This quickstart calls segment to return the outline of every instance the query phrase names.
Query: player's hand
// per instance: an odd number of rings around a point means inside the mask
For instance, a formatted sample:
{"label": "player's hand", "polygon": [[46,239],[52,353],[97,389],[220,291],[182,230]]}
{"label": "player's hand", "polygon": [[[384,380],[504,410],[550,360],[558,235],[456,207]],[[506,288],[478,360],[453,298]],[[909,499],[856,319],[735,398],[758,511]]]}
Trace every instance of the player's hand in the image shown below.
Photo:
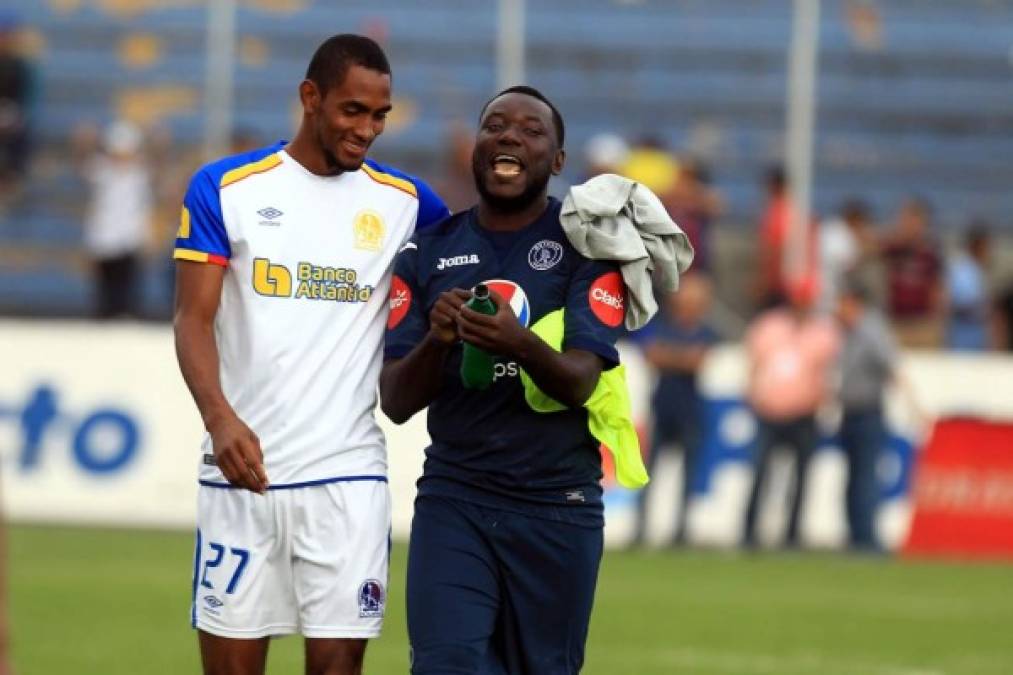
{"label": "player's hand", "polygon": [[233,415],[212,426],[208,430],[212,439],[214,456],[218,467],[231,485],[262,494],[266,491],[269,483],[263,461],[263,456],[259,439],[253,432],[238,416]]}
{"label": "player's hand", "polygon": [[457,320],[458,329],[461,339],[489,353],[510,357],[517,357],[529,333],[519,322],[508,302],[500,295],[490,289],[490,296],[497,309],[496,314],[488,315],[477,312],[465,306],[460,307]]}
{"label": "player's hand", "polygon": [[430,313],[430,335],[440,343],[448,345],[453,344],[458,338],[457,318],[460,310],[471,297],[471,291],[458,288],[441,293]]}

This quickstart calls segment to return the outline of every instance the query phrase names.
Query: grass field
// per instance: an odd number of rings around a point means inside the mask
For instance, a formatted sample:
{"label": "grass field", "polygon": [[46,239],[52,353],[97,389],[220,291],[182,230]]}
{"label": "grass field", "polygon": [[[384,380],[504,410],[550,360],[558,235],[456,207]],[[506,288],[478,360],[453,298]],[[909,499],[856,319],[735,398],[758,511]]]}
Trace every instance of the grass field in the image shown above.
{"label": "grass field", "polygon": [[[1013,672],[1013,566],[913,563],[812,554],[747,556],[708,552],[608,553],[603,563],[584,673],[590,675],[732,674],[737,675],[1007,675]],[[187,534],[31,527],[9,529],[10,599],[15,664],[17,675],[176,675],[199,672],[194,635],[188,625],[192,540]],[[394,555],[385,635],[370,646],[366,671],[372,675],[407,673],[407,650],[403,598],[405,547],[397,546]],[[301,674],[301,641],[288,637],[271,645],[269,674]]]}

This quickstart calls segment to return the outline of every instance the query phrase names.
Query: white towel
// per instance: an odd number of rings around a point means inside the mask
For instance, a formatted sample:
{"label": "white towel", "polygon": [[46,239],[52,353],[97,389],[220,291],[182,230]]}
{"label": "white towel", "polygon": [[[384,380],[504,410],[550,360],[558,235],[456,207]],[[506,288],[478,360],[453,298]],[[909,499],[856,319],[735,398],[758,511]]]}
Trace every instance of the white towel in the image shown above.
{"label": "white towel", "polygon": [[570,189],[563,202],[560,218],[561,224],[572,245],[584,256],[596,260],[618,261],[627,290],[628,306],[625,323],[628,330],[636,330],[644,326],[658,311],[652,285],[653,274],[656,269],[664,291],[676,291],[679,286],[679,276],[689,268],[695,254],[687,236],[671,218],[657,196],[643,185],[614,174],[603,174]]}

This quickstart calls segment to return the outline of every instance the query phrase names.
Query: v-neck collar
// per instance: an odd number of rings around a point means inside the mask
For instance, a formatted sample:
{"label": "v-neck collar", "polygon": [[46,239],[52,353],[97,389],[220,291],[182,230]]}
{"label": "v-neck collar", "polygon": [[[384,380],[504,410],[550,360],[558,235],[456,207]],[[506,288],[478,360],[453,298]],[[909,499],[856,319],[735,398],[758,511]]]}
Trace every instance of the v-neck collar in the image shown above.
{"label": "v-neck collar", "polygon": [[[549,213],[557,207],[557,200],[550,197],[546,207],[541,214],[530,223],[519,230],[502,232],[487,230],[479,224],[477,214],[477,207],[473,207],[468,214],[468,224],[479,237],[486,242],[493,251],[500,263],[504,265],[514,256],[520,245],[530,239],[532,234],[540,232],[544,229],[546,221],[550,218]],[[496,238],[512,240],[508,246],[498,245]]]}

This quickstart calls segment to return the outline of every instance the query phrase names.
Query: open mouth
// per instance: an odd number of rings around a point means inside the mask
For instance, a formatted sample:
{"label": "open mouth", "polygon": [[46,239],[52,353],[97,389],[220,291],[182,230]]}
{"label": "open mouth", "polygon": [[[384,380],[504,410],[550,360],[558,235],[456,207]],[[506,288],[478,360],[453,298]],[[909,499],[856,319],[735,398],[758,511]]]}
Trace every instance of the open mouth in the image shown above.
{"label": "open mouth", "polygon": [[499,154],[493,157],[492,166],[494,172],[497,177],[508,178],[514,177],[520,174],[524,167],[520,159],[514,156],[506,154]]}

